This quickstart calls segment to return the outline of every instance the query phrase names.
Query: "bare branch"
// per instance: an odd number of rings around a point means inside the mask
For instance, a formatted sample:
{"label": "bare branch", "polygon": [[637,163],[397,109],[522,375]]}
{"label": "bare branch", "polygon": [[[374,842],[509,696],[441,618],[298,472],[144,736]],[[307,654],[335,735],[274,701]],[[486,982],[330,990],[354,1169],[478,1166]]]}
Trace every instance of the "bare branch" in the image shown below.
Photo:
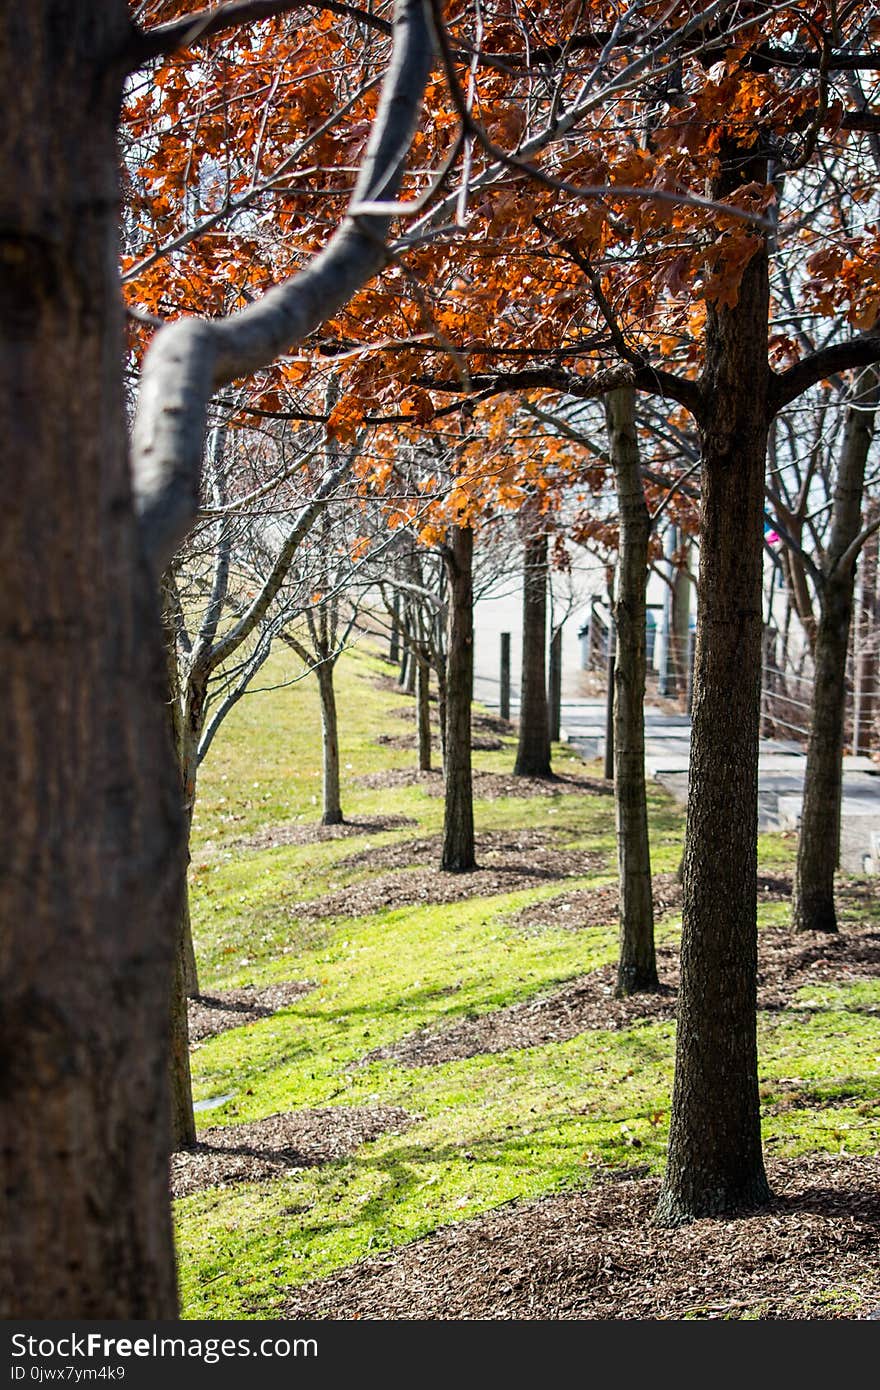
{"label": "bare branch", "polygon": [[330,316],[385,264],[389,217],[353,216],[351,209],[364,201],[392,199],[397,191],[416,124],[433,53],[433,31],[426,0],[395,0],[393,51],[374,124],[346,218],[324,249],[299,273],[240,312],[220,320],[180,319],[158,332],[145,359],[132,448],[135,493],[144,549],[157,575],[163,570],[196,516],[207,405],[214,391],[263,367],[304,338]]}
{"label": "bare branch", "polygon": [[327,473],[311,499],[299,511],[261,590],[232,629],[219,640],[205,657],[205,668],[209,673],[221,665],[246,639],[261,622],[287,576],[296,553],[321,510],[334,493],[353,465],[355,454],[353,450],[334,468]]}

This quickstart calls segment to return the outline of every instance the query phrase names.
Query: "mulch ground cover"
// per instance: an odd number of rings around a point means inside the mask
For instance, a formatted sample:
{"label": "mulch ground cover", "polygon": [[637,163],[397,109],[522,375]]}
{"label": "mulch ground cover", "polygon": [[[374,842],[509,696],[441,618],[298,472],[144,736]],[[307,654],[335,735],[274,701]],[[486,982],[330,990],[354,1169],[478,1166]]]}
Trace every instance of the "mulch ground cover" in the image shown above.
{"label": "mulch ground cover", "polygon": [[[642,1020],[661,1021],[675,1017],[678,982],[678,952],[670,946],[659,946],[656,954],[661,987],[657,993],[635,995],[624,999],[615,998],[616,965],[607,965],[573,980],[553,991],[480,1016],[469,1016],[442,1029],[420,1029],[393,1044],[371,1051],[361,1061],[388,1060],[410,1067],[438,1065],[479,1055],[566,1041],[590,1029],[620,1030]],[[810,1000],[794,1001],[794,994],[803,987],[875,977],[880,969],[880,931],[862,923],[832,937],[823,933],[793,934],[785,928],[767,927],[759,932],[758,1008],[762,1009],[811,1008]]]}
{"label": "mulch ground cover", "polygon": [[633,1170],[599,1171],[591,1189],[509,1206],[446,1228],[384,1256],[365,1259],[332,1276],[292,1290],[282,1315],[291,1319],[505,1320],[738,1318],[813,1319],[872,1316],[880,1306],[880,1159],[812,1156],[770,1164],[769,1174],[775,1198],[771,1208],[737,1220],[704,1219],[671,1231],[649,1225],[660,1183]]}
{"label": "mulch ground cover", "polygon": [[381,816],[348,818],[342,824],[329,826],[298,821],[270,824],[247,836],[225,841],[218,845],[210,840],[193,855],[193,865],[209,862],[221,851],[226,855],[241,851],[258,851],[285,846],[302,845],[414,827],[418,822],[401,814]]}
{"label": "mulch ground cover", "polygon": [[288,1171],[317,1166],[352,1154],[360,1145],[387,1132],[402,1133],[412,1122],[412,1117],[399,1107],[377,1105],[366,1107],[332,1107],[272,1115],[260,1121],[233,1126],[210,1128],[200,1132],[197,1145],[172,1155],[171,1182],[173,1197],[183,1197],[206,1188],[278,1178]]}
{"label": "mulch ground cover", "polygon": [[[414,751],[418,748],[417,736],[413,734],[393,734],[381,733],[374,739],[374,743],[380,746],[392,747],[397,750]],[[474,733],[471,740],[471,747],[473,751],[489,752],[500,750],[505,746],[500,738],[489,736],[484,736]],[[435,737],[433,746],[436,750],[437,743]]]}
{"label": "mulch ground cover", "polygon": [[[606,925],[615,921],[618,913],[618,886],[615,882],[603,886],[581,889],[527,906],[509,919],[511,925],[528,932],[561,927],[576,931],[590,927]],[[656,921],[669,914],[682,911],[682,887],[676,874],[654,875],[653,884],[654,916]],[[791,897],[791,879],[784,875],[761,875],[758,880],[758,903],[781,902]]]}
{"label": "mulch ground cover", "polygon": [[[491,801],[507,797],[526,798],[574,794],[586,794],[613,797],[613,787],[602,780],[584,774],[566,773],[547,778],[519,777],[509,773],[498,773],[478,770],[473,773],[474,799]],[[397,768],[358,776],[353,780],[359,785],[372,790],[394,789],[401,787],[421,786],[430,796],[442,796],[444,792],[443,774],[439,769],[421,774],[417,769]]]}
{"label": "mulch ground cover", "polygon": [[477,837],[478,869],[465,873],[451,873],[440,870],[442,843],[438,835],[367,848],[340,861],[335,868],[341,872],[368,867],[370,876],[322,897],[293,904],[289,912],[299,920],[362,916],[384,910],[422,904],[444,904],[536,887],[554,880],[583,876],[603,869],[607,862],[604,856],[578,849],[554,848],[555,838],[549,831],[519,830],[499,832],[485,832]]}
{"label": "mulch ground cover", "polygon": [[216,1035],[270,1016],[310,991],[315,986],[309,981],[288,981],[276,983],[260,989],[244,988],[193,997],[188,1002],[190,1042],[196,1044]]}

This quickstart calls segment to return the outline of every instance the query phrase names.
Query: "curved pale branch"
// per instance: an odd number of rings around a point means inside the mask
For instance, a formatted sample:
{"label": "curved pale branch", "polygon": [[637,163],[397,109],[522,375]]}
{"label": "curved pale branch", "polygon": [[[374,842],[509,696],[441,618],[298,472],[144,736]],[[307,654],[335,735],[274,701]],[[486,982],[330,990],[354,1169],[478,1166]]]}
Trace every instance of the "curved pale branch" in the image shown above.
{"label": "curved pale branch", "polygon": [[[218,320],[180,319],[157,332],[145,360],[132,444],[134,488],[145,553],[157,574],[161,572],[193,523],[197,510],[207,406],[213,392],[237,378],[252,374],[298,343],[347,302],[385,263],[389,216],[348,215],[327,245],[301,272],[237,314]],[[433,56],[433,29],[426,0],[395,0],[392,54],[371,136],[349,206],[393,200],[400,182]]]}

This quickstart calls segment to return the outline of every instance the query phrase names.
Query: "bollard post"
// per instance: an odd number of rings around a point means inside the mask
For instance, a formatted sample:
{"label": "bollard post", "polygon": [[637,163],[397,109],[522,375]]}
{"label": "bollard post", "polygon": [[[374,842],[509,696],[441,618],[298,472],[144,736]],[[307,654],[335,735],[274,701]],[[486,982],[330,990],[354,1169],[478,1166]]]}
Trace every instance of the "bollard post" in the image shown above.
{"label": "bollard post", "polygon": [[508,722],[510,718],[510,692],[511,658],[510,654],[511,642],[511,635],[508,631],[500,633],[501,641],[500,672],[500,717]]}

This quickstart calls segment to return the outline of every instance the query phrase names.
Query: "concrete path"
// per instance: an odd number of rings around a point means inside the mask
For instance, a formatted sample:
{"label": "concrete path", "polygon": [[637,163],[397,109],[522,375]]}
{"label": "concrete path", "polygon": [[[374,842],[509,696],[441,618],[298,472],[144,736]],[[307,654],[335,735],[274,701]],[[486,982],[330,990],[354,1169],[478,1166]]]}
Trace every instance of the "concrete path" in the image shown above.
{"label": "concrete path", "polygon": [[[845,757],[842,813],[841,866],[852,873],[880,872],[880,766],[866,757]],[[763,831],[796,830],[802,804],[805,757],[803,746],[792,741],[762,739],[759,751],[759,828]],[[691,721],[685,714],[667,714],[656,706],[645,705],[646,775],[656,779],[682,804],[686,804]],[[605,703],[603,699],[564,699],[562,706],[563,737],[588,761],[604,756],[605,724]],[[491,708],[498,709],[498,683],[478,676],[475,681],[475,697]],[[518,698],[512,694],[511,718],[518,716]]]}

